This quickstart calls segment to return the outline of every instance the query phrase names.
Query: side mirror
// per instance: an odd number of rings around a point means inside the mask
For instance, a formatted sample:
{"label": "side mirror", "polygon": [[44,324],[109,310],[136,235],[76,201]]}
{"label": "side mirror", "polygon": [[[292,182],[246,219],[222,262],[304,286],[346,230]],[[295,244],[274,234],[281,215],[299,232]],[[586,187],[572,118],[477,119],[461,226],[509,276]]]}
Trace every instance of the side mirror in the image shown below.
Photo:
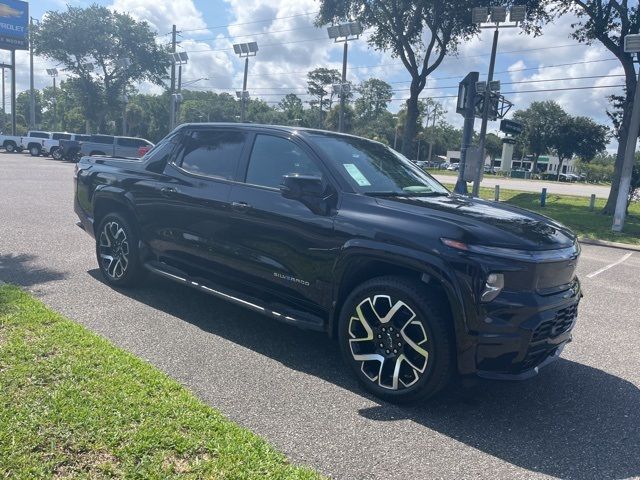
{"label": "side mirror", "polygon": [[327,189],[321,177],[306,175],[284,175],[283,182],[280,186],[280,190],[283,197],[289,199],[299,201],[317,215],[327,215],[331,210],[331,198],[333,197],[331,188]]}
{"label": "side mirror", "polygon": [[283,178],[283,182],[280,186],[280,190],[284,198],[296,200],[311,199],[319,199],[323,197],[325,189],[323,183],[322,178],[317,176],[303,175],[285,175]]}

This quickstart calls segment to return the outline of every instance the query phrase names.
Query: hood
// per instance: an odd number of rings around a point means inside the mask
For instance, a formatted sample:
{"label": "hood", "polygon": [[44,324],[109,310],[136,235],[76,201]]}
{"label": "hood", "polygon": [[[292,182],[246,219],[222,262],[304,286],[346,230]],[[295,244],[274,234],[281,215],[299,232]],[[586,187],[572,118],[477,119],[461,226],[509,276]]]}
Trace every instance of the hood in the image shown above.
{"label": "hood", "polygon": [[485,201],[452,194],[452,195],[418,197],[414,196],[401,197],[393,196],[377,198],[378,203],[382,206],[452,224],[460,231],[460,240],[470,244],[482,245],[516,249],[537,250],[545,250],[569,247],[574,244],[576,237],[568,228],[546,217],[527,210],[500,203]]}

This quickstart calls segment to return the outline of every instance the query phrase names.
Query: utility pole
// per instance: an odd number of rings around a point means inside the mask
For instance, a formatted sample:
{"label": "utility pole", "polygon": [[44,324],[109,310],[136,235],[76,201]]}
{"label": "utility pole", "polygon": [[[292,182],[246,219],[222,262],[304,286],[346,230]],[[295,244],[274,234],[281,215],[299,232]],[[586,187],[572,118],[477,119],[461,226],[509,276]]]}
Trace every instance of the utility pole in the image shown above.
{"label": "utility pole", "polygon": [[53,129],[56,130],[57,128],[57,101],[56,82],[56,78],[54,75],[53,80]]}
{"label": "utility pole", "polygon": [[[638,136],[638,132],[640,128],[640,72],[639,72],[636,86],[628,137],[625,152],[625,156],[622,168],[618,193],[612,228],[613,232],[620,232],[623,230],[626,214],[628,198],[635,159],[635,154]],[[640,51],[640,34],[632,34],[626,36],[624,40],[624,46],[625,52],[635,55]]]}
{"label": "utility pole", "polygon": [[[32,129],[36,128],[35,101],[34,74],[34,56],[32,36],[33,36],[33,17],[30,17],[29,32],[29,40],[30,62],[30,115],[29,128]],[[13,69],[13,78],[15,78],[15,62],[16,61],[12,61]],[[12,57],[15,60],[15,51],[11,51],[13,52]]]}
{"label": "utility pole", "polygon": [[2,107],[3,115],[6,115],[6,109],[5,88],[5,68],[3,63],[2,68]]}
{"label": "utility pole", "polygon": [[344,132],[344,119],[345,97],[345,92],[346,78],[347,68],[348,46],[348,41],[345,40],[343,50],[343,59],[342,72],[340,94],[340,100],[339,123],[339,132]]}
{"label": "utility pole", "polygon": [[12,121],[12,135],[16,136],[16,57],[15,50],[11,50],[11,99]]}
{"label": "utility pole", "polygon": [[[176,107],[175,102],[175,97],[174,97],[176,85],[176,67],[175,62],[172,62],[171,69],[171,77],[170,100],[170,109],[169,130],[171,131],[175,126],[175,111]],[[172,35],[171,52],[174,53],[176,52],[177,40],[177,28],[175,23],[172,28]]]}
{"label": "utility pole", "polygon": [[494,73],[496,57],[496,53],[499,35],[499,29],[497,25],[494,31],[490,63],[486,86],[484,94],[484,101],[480,134],[479,139],[480,164],[475,176],[472,192],[472,197],[478,197],[485,158],[485,151],[486,137],[491,99],[492,91],[490,87]]}

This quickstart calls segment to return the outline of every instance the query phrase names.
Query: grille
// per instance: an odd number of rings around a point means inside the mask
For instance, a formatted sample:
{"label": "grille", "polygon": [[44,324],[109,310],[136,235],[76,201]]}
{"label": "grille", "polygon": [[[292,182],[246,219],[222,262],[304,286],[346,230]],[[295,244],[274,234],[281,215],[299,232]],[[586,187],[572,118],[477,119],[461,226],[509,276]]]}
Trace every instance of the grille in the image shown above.
{"label": "grille", "polygon": [[558,311],[554,319],[546,321],[540,324],[533,333],[532,340],[533,343],[541,341],[550,338],[554,338],[570,329],[577,315],[577,304],[571,306]]}

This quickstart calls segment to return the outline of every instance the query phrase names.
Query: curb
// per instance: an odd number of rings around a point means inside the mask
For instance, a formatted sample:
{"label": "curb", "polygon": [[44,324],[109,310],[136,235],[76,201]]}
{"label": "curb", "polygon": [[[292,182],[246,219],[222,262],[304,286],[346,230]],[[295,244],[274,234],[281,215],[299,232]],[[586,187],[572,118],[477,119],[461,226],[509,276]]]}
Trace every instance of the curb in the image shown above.
{"label": "curb", "polygon": [[579,242],[583,244],[599,246],[614,248],[640,252],[640,245],[636,245],[616,242],[613,242],[602,240],[593,239],[584,237],[579,237]]}

